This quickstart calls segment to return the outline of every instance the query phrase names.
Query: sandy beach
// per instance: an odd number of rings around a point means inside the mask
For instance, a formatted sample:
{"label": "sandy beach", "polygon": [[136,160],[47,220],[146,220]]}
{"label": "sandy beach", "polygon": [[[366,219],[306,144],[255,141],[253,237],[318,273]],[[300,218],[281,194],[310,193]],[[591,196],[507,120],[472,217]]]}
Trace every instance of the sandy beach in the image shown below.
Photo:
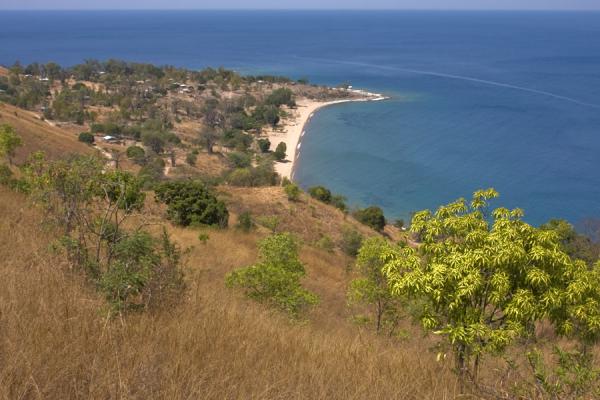
{"label": "sandy beach", "polygon": [[360,97],[323,102],[307,99],[301,99],[297,100],[297,108],[292,111],[293,117],[283,120],[283,126],[275,130],[270,130],[267,135],[271,143],[271,148],[274,149],[280,142],[284,142],[287,148],[286,159],[282,162],[275,162],[275,169],[281,176],[289,179],[293,179],[294,165],[301,149],[301,140],[305,133],[306,126],[315,113],[321,108],[341,103],[363,101],[371,101],[386,100],[384,96],[377,94],[359,91],[354,92],[363,96]]}

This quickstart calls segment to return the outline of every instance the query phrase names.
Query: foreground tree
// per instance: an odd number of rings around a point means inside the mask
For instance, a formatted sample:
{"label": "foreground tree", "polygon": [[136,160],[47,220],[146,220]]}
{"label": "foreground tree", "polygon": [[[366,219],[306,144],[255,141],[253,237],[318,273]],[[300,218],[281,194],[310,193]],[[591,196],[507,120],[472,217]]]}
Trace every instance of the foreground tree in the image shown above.
{"label": "foreground tree", "polygon": [[405,248],[399,251],[383,250],[379,256],[385,261],[383,271],[395,296],[415,298],[424,303],[419,319],[426,330],[443,336],[455,355],[457,373],[463,378],[468,377],[476,381],[481,356],[487,352],[501,352],[518,338],[533,335],[535,324],[543,319],[551,321],[558,335],[578,338],[584,347],[595,341],[600,333],[600,275],[598,267],[590,270],[584,262],[572,260],[562,249],[556,231],[536,229],[521,220],[523,211],[499,208],[488,214],[488,201],[499,195],[492,189],[476,192],[470,204],[463,199],[439,208],[434,214],[428,210],[417,213],[412,220],[411,231],[421,237],[422,243],[417,249]]}
{"label": "foreground tree", "polygon": [[13,127],[7,124],[2,124],[4,125],[0,125],[0,156],[6,157],[10,165],[12,165],[12,160],[15,155],[16,149],[22,145],[22,141],[21,136],[17,135]]}

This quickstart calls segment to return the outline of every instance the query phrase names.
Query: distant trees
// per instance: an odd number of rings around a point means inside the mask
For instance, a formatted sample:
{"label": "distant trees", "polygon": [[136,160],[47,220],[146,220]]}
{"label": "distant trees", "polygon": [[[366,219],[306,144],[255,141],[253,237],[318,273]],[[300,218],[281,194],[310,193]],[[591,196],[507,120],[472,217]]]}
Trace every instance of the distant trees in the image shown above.
{"label": "distant trees", "polygon": [[286,152],[287,148],[286,143],[282,142],[280,142],[277,146],[275,151],[274,154],[276,160],[279,161],[283,161],[286,157]]}
{"label": "distant trees", "polygon": [[208,127],[201,130],[199,137],[199,142],[203,144],[208,154],[212,154],[214,145],[218,142],[222,135],[216,129]]}
{"label": "distant trees", "polygon": [[371,206],[366,208],[357,210],[353,214],[356,219],[360,222],[372,228],[377,231],[381,231],[385,228],[386,222],[385,217],[383,211],[380,207],[375,206]]}
{"label": "distant trees", "polygon": [[268,105],[272,105],[278,107],[282,105],[286,105],[289,107],[295,107],[296,105],[294,98],[293,92],[288,88],[279,88],[275,90],[266,98],[265,103]]}
{"label": "distant trees", "polygon": [[259,245],[259,262],[255,265],[239,269],[229,274],[225,279],[228,286],[242,288],[248,297],[258,301],[270,304],[294,317],[298,317],[310,307],[318,303],[318,297],[301,286],[301,280],[305,274],[305,269],[298,257],[298,245],[295,239],[289,234],[275,234],[261,241]]}
{"label": "distant trees", "polygon": [[94,135],[89,132],[81,132],[78,137],[78,140],[81,142],[88,144],[93,144],[95,140]]}
{"label": "distant trees", "polygon": [[16,133],[13,127],[7,124],[2,124],[4,125],[0,125],[0,156],[5,157],[10,165],[12,165],[12,159],[14,158],[17,148],[22,146],[23,144],[21,137]]}
{"label": "distant trees", "polygon": [[174,182],[168,182],[158,185],[155,189],[156,197],[157,201],[164,203],[168,206],[167,215],[175,223],[183,226],[196,225],[209,225],[221,227],[227,227],[229,214],[225,204],[219,200],[215,196],[204,183],[196,181],[176,181]]}
{"label": "distant trees", "polygon": [[316,186],[308,189],[308,192],[311,197],[324,203],[332,205],[342,211],[347,212],[348,208],[346,204],[346,197],[339,195],[333,195],[331,191],[323,186]]}

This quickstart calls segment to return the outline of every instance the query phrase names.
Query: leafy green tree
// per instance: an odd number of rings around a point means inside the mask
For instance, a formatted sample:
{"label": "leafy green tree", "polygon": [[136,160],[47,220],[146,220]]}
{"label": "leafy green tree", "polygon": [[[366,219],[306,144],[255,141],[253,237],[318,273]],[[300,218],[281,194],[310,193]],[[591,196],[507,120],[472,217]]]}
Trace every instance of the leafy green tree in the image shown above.
{"label": "leafy green tree", "polygon": [[360,249],[358,255],[356,265],[362,277],[354,280],[350,284],[348,292],[348,298],[351,304],[353,303],[364,304],[371,307],[377,333],[380,333],[385,326],[391,335],[397,326],[400,319],[400,310],[401,302],[398,296],[394,296],[391,291],[386,277],[384,275],[382,269],[385,264],[382,254],[392,254],[397,250],[383,239],[378,237],[366,239]]}
{"label": "leafy green tree", "polygon": [[251,231],[251,230],[255,228],[255,224],[249,211],[245,211],[240,214],[238,218],[237,227],[246,233]]}
{"label": "leafy green tree", "polygon": [[346,203],[347,198],[341,195],[332,195],[331,198],[330,204],[337,208],[343,212],[345,213],[348,211],[348,207]]}
{"label": "leafy green tree", "polygon": [[22,139],[15,131],[13,127],[7,124],[2,124],[4,125],[0,125],[0,156],[6,157],[10,165],[12,165],[12,160],[15,154],[17,148],[23,145]]}
{"label": "leafy green tree", "polygon": [[146,156],[145,150],[142,147],[138,146],[129,146],[126,151],[126,154],[128,158],[132,160],[137,164],[142,164],[145,162]]}
{"label": "leafy green tree", "polygon": [[346,227],[342,231],[342,236],[340,246],[343,252],[351,257],[355,257],[358,253],[363,241],[363,237],[359,232],[354,229]]}
{"label": "leafy green tree", "polygon": [[231,163],[232,163],[235,168],[246,168],[251,166],[252,162],[252,156],[249,154],[241,152],[232,152],[234,153],[229,153],[227,157]]}
{"label": "leafy green tree", "polygon": [[358,210],[354,212],[354,217],[360,222],[372,228],[377,231],[381,231],[384,229],[386,222],[384,214],[382,209],[376,206],[372,206],[367,208]]}
{"label": "leafy green tree", "polygon": [[88,144],[93,144],[95,140],[94,135],[89,132],[81,132],[78,137],[79,141]]}
{"label": "leafy green tree", "polygon": [[257,143],[258,143],[259,148],[262,153],[265,153],[269,152],[271,144],[272,143],[268,140],[270,139],[262,138],[264,139],[258,139]]}
{"label": "leafy green tree", "polygon": [[329,204],[330,203],[332,198],[332,194],[330,190],[322,186],[316,186],[314,187],[310,187],[308,190],[309,195],[315,199],[327,204]]}
{"label": "leafy green tree", "polygon": [[287,196],[288,200],[293,201],[297,201],[299,198],[301,191],[299,187],[294,183],[288,183],[288,184],[284,186],[284,190]]}
{"label": "leafy green tree", "polygon": [[415,213],[410,229],[422,239],[422,244],[416,249],[408,247],[393,251],[384,249],[379,256],[386,262],[383,271],[395,296],[417,299],[424,303],[419,318],[425,330],[441,335],[454,353],[457,371],[462,378],[469,377],[476,381],[481,356],[487,352],[501,352],[518,338],[534,334],[535,323],[543,319],[550,320],[558,334],[577,338],[584,344],[594,342],[600,333],[600,268],[589,269],[583,261],[574,261],[562,250],[556,232],[534,228],[522,221],[523,212],[519,209],[509,210],[501,207],[488,214],[488,202],[499,194],[492,189],[476,191],[470,203],[462,199],[440,208],[434,213],[428,210]]}
{"label": "leafy green tree", "polygon": [[192,224],[212,225],[222,227],[227,227],[229,214],[225,205],[222,201],[218,200],[215,196],[204,183],[195,181],[177,181],[175,182],[168,182],[161,184],[155,188],[156,200],[167,204],[168,208],[167,213],[169,218],[175,223],[184,226],[188,226]]}
{"label": "leafy green tree", "polygon": [[164,150],[166,143],[165,136],[158,132],[147,131],[142,133],[141,137],[143,145],[149,148],[156,154],[161,154]]}
{"label": "leafy green tree", "polygon": [[278,107],[282,105],[286,105],[290,107],[295,107],[296,105],[294,98],[293,92],[288,88],[279,88],[275,90],[266,98],[265,103],[271,105]]}
{"label": "leafy green tree", "polygon": [[318,302],[318,297],[301,286],[301,280],[305,273],[305,269],[298,257],[298,244],[289,233],[271,235],[259,243],[259,262],[255,265],[239,269],[229,274],[226,278],[227,285],[231,287],[239,287],[245,290],[246,295],[255,300],[268,303],[296,317]]}

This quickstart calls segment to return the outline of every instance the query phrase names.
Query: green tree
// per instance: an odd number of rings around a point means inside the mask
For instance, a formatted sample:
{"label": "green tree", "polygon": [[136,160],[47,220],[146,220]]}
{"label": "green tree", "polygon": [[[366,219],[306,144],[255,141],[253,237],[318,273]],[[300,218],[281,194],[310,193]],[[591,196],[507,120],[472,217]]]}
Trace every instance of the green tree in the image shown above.
{"label": "green tree", "polygon": [[343,252],[351,257],[355,257],[358,253],[363,241],[363,236],[359,232],[354,229],[346,227],[342,231],[342,236],[340,246]]}
{"label": "green tree", "polygon": [[286,153],[287,147],[285,143],[284,142],[280,142],[277,146],[275,151],[274,154],[276,160],[279,161],[283,161],[286,157]]}
{"label": "green tree", "polygon": [[284,186],[284,190],[287,196],[288,200],[293,201],[297,201],[299,198],[301,191],[299,187],[294,183],[288,183],[288,184]]}
{"label": "green tree", "polygon": [[331,202],[332,198],[332,194],[330,190],[322,186],[316,186],[314,187],[310,187],[308,190],[309,195],[315,199],[327,204]]}
{"label": "green tree", "polygon": [[247,296],[258,301],[269,303],[281,310],[286,312],[295,317],[299,316],[311,306],[317,304],[318,297],[301,286],[301,280],[305,273],[305,269],[298,257],[298,244],[289,233],[271,235],[259,243],[259,262],[255,265],[239,269],[229,274],[226,278],[227,285],[231,287],[238,287],[243,288]]}
{"label": "green tree", "polygon": [[16,133],[13,127],[7,124],[2,124],[4,125],[0,125],[0,156],[6,157],[10,165],[12,165],[12,160],[15,154],[17,148],[23,145],[21,137]]}
{"label": "green tree", "polygon": [[354,213],[354,217],[360,222],[372,228],[377,231],[381,231],[384,229],[386,222],[384,214],[382,209],[376,206],[372,206],[367,208],[358,210]]}
{"label": "green tree", "polygon": [[222,227],[227,227],[229,214],[225,204],[219,200],[215,196],[204,183],[195,181],[178,181],[174,182],[168,182],[161,184],[155,188],[156,200],[167,204],[168,208],[167,213],[169,218],[175,223],[184,226],[188,226],[192,224],[212,225]]}
{"label": "green tree", "polygon": [[95,140],[95,139],[93,134],[89,132],[81,132],[78,137],[79,141],[84,142],[82,143],[93,144]]}
{"label": "green tree", "polygon": [[600,333],[600,267],[590,271],[583,261],[574,261],[562,250],[556,232],[536,229],[522,221],[523,212],[519,209],[511,210],[499,208],[488,214],[488,201],[499,195],[492,189],[477,191],[469,204],[463,198],[440,208],[434,213],[428,210],[415,213],[410,229],[422,239],[422,244],[416,249],[408,247],[392,251],[384,249],[379,256],[386,262],[383,270],[394,295],[401,297],[406,296],[423,302],[420,319],[424,329],[443,336],[454,353],[457,371],[461,378],[470,377],[476,381],[481,356],[487,352],[501,352],[518,338],[533,334],[535,323],[546,318],[551,321],[558,334],[575,337],[585,344],[594,342]]}
{"label": "green tree", "polygon": [[262,153],[266,153],[270,150],[271,142],[270,143],[269,139],[263,138],[262,139],[258,139],[257,143],[258,143],[259,148]]}
{"label": "green tree", "polygon": [[129,146],[126,151],[126,154],[128,158],[132,160],[137,164],[142,164],[145,162],[146,156],[145,150],[142,147],[138,146]]}
{"label": "green tree", "polygon": [[356,265],[362,277],[354,280],[349,284],[348,297],[350,303],[355,303],[364,304],[371,307],[377,333],[380,333],[385,326],[388,330],[391,335],[397,326],[400,319],[400,310],[401,302],[398,296],[392,295],[387,279],[384,275],[382,269],[385,264],[382,254],[395,254],[396,248],[383,239],[378,237],[366,239],[358,253]]}

